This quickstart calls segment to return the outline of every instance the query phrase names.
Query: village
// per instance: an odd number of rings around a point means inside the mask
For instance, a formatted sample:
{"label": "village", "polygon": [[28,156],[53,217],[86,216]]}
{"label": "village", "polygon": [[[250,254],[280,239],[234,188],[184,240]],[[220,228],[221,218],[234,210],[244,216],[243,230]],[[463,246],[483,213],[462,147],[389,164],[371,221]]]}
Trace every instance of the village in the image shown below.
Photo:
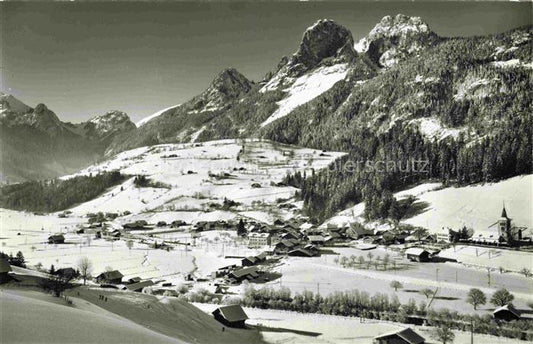
{"label": "village", "polygon": [[[387,343],[397,337],[413,338],[412,343],[420,343],[420,336],[429,341],[429,329],[440,326],[451,308],[463,319],[453,325],[455,330],[469,331],[469,319],[478,319],[478,333],[527,339],[532,285],[529,259],[532,246],[530,228],[523,226],[524,210],[517,206],[517,195],[509,204],[493,207],[476,228],[444,222],[437,229],[411,222],[429,213],[423,212],[400,223],[364,224],[352,208],[323,223],[315,223],[302,213],[302,202],[295,197],[296,190],[282,182],[288,170],[309,171],[324,167],[341,154],[271,144],[259,141],[237,142],[228,140],[201,144],[165,145],[132,150],[79,173],[84,174],[120,170],[136,176],[109,190],[98,198],[63,211],[47,214],[0,210],[4,226],[2,230],[2,274],[3,288],[22,285],[40,286],[36,279],[51,280],[47,288],[75,286],[59,293],[75,302],[79,297],[107,308],[127,300],[171,300],[192,303],[224,327],[277,326],[263,318],[266,311],[297,312],[293,315],[275,313],[287,327],[273,339],[297,337],[296,342],[307,341],[314,332],[290,332],[302,329],[301,322],[289,320],[304,314],[325,314],[348,317],[353,323],[338,332],[353,336],[352,327],[361,333],[368,330],[372,320],[380,327],[360,343]],[[413,197],[416,202],[441,191],[439,185],[426,184],[401,192],[396,197]],[[478,290],[486,300],[473,306],[468,300],[471,290]],[[488,300],[503,293],[505,297],[496,306]],[[338,335],[326,329],[317,338]],[[529,175],[512,183],[530,183]],[[495,333],[488,324],[501,323]],[[274,333],[266,329],[262,333],[265,338]],[[395,326],[385,325],[382,321],[393,321]],[[347,309],[343,304],[360,304]],[[469,335],[459,331],[457,337]]]}
{"label": "village", "polygon": [[[432,234],[420,229],[400,232],[374,232],[356,224],[341,226],[330,224],[316,226],[302,216],[288,220],[277,219],[271,225],[248,219],[205,221],[189,224],[181,220],[152,223],[141,220],[123,223],[122,228],[117,228],[115,220],[123,214],[107,213],[91,213],[70,232],[48,235],[46,244],[58,249],[78,244],[82,252],[81,238],[87,246],[99,246],[103,242],[119,250],[121,246],[130,251],[135,248],[139,250],[159,251],[193,257],[196,253],[216,253],[216,264],[210,263],[166,277],[159,275],[148,279],[144,273],[137,275],[108,266],[100,271],[92,271],[92,263],[87,259],[91,271],[77,260],[76,264],[58,264],[49,268],[38,266],[39,271],[69,282],[82,281],[91,288],[186,298],[193,302],[227,305],[216,308],[208,307],[215,319],[226,326],[243,328],[248,317],[240,306],[232,303],[236,298],[244,296],[251,286],[280,288],[285,287],[294,292],[316,289],[317,294],[326,295],[332,292],[346,290],[346,283],[335,287],[318,276],[292,277],[293,271],[287,265],[298,264],[298,270],[308,261],[315,265],[317,273],[323,268],[332,267],[381,275],[394,274],[395,279],[390,282],[390,291],[421,283],[404,281],[395,274],[411,269],[415,266],[443,266],[436,269],[435,281],[423,281],[430,288],[420,289],[420,296],[427,300],[427,309],[448,303],[456,308],[453,301],[442,301],[448,298],[464,304],[462,298],[447,296],[450,280],[449,264],[461,266],[461,262],[442,253],[448,250],[476,249],[476,254],[499,255],[497,250],[511,250],[519,246],[528,252],[532,240],[514,227],[504,207],[501,216],[492,227],[495,232],[488,237],[498,239],[480,241],[477,234],[450,230],[447,236]],[[528,312],[524,313],[530,282],[517,287],[521,283],[520,273],[529,279],[530,271],[516,271],[515,275],[494,272],[491,282],[488,269],[488,287],[511,287],[516,296],[513,303],[504,304],[492,311],[492,318],[505,322],[529,318]],[[376,343],[388,343],[395,338],[410,338],[407,343],[421,343],[420,334],[408,328],[378,336],[374,339]],[[2,261],[2,282],[17,281],[19,270],[9,268],[8,259]],[[458,268],[455,272],[455,282],[461,283],[458,279],[458,270],[463,283],[483,287],[484,281],[474,281],[465,277],[466,269]],[[407,322],[416,325],[423,325],[426,317],[413,314]],[[65,212],[56,216],[67,221],[71,213]],[[468,273],[484,277],[484,273],[473,271]],[[420,275],[414,272],[406,275],[410,277]],[[361,288],[360,284],[354,281],[354,287]],[[399,302],[408,301],[402,297]],[[472,312],[464,307],[459,309]],[[522,301],[520,295],[526,296]]]}

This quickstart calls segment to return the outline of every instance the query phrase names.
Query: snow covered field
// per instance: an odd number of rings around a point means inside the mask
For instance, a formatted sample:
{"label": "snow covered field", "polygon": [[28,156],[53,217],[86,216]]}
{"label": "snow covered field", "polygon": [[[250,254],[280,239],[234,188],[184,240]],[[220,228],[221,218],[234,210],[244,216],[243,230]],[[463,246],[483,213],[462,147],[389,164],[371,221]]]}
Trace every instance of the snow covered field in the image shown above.
{"label": "snow covered field", "polygon": [[[340,255],[325,255],[313,258],[287,257],[276,270],[283,274],[281,279],[268,283],[270,287],[278,288],[282,286],[290,288],[293,293],[308,290],[324,295],[356,289],[366,292],[370,295],[377,293],[388,294],[390,298],[395,294],[403,304],[413,298],[417,303],[430,301],[418,291],[425,288],[438,289],[437,297],[431,303],[432,309],[447,308],[456,310],[462,313],[474,313],[471,305],[465,302],[467,292],[471,288],[478,288],[490,295],[499,288],[508,288],[515,296],[515,305],[521,309],[528,309],[527,303],[533,301],[531,294],[533,287],[533,282],[529,279],[517,274],[501,274],[495,271],[491,272],[491,284],[488,288],[488,278],[486,269],[469,268],[457,263],[430,263],[418,264],[412,263],[393,251],[380,248],[369,251],[364,251],[353,248],[331,248]],[[373,256],[373,261],[388,254],[397,264],[402,269],[392,270],[392,262],[386,272],[381,266],[378,271],[373,266],[368,268],[366,263],[361,268],[358,264],[355,268],[344,267],[335,262],[335,258],[355,256],[363,256],[365,262],[369,261],[367,254],[371,252]],[[397,291],[390,287],[390,283],[395,280],[403,283],[403,288]],[[478,309],[477,314],[486,314],[492,306],[488,304]]]}
{"label": "snow covered field", "polygon": [[[381,334],[405,328],[409,326],[392,322],[367,320],[363,322],[358,318],[316,314],[307,314],[285,311],[250,308],[243,308],[249,317],[247,324],[261,326],[262,330],[261,334],[267,343],[318,344],[371,344],[374,337]],[[522,341],[485,335],[474,335],[475,343],[493,344],[508,343],[520,343]],[[434,344],[439,343],[431,338],[431,327],[411,326],[417,332],[425,338],[427,344]],[[455,343],[470,343],[470,333],[455,331]],[[194,305],[207,313],[213,312],[217,305],[195,303]]]}

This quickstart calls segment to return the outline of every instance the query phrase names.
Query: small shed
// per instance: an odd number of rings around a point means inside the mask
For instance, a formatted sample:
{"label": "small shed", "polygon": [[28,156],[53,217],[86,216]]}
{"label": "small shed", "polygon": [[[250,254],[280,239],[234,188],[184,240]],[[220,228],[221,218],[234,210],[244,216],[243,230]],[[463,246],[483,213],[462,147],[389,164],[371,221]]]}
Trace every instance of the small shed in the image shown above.
{"label": "small shed", "polygon": [[425,339],[409,327],[404,329],[390,332],[374,337],[373,342],[375,344],[425,344]]}
{"label": "small shed", "polygon": [[509,304],[502,306],[494,310],[493,315],[494,318],[499,320],[508,321],[519,320],[521,317],[521,312],[515,308],[512,304]]}
{"label": "small shed", "polygon": [[10,265],[8,261],[4,258],[0,258],[0,285],[9,281],[9,272],[13,271],[12,270]]}
{"label": "small shed", "polygon": [[229,327],[241,328],[245,328],[245,322],[248,318],[248,317],[240,305],[230,305],[224,306],[218,308],[212,312],[216,320]]}
{"label": "small shed", "polygon": [[51,244],[62,244],[65,242],[65,238],[64,238],[63,234],[55,234],[49,237],[48,238],[48,243]]}
{"label": "small shed", "polygon": [[429,261],[430,253],[427,251],[421,248],[414,247],[406,250],[405,253],[408,259],[412,261],[421,262],[427,262]]}
{"label": "small shed", "polygon": [[117,270],[112,270],[114,271],[107,271],[102,273],[96,277],[96,281],[99,283],[114,284],[120,284],[122,281],[123,274],[121,273]]}

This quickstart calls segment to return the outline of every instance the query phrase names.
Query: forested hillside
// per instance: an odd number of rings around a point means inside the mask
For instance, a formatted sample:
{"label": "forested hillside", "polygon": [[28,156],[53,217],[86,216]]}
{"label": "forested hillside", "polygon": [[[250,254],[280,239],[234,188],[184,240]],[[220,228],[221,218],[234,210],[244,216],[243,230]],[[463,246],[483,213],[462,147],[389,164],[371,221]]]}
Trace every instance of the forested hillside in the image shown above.
{"label": "forested hillside", "polygon": [[[532,82],[531,66],[520,61],[531,61],[531,27],[496,36],[449,39],[411,59],[392,67],[364,83],[346,80],[338,83],[330,90],[262,130],[262,136],[281,142],[325,149],[347,151],[350,155],[343,157],[343,162],[392,161],[404,166],[414,160],[429,161],[428,171],[369,173],[368,169],[348,171],[337,169],[318,173],[302,184],[302,195],[309,213],[322,219],[351,204],[364,200],[375,210],[368,215],[374,219],[389,213],[390,192],[424,179],[438,178],[445,182],[455,181],[461,184],[496,180],[519,174],[531,173],[531,120],[532,106],[529,92]],[[495,59],[502,59],[513,62],[501,63]]]}
{"label": "forested hillside", "polygon": [[47,212],[53,212],[66,209],[75,204],[86,202],[94,198],[104,192],[107,188],[117,185],[125,179],[125,176],[118,172],[105,172],[94,175],[84,176],[78,176],[65,180],[57,179],[38,181],[30,181],[11,185],[7,185],[0,188],[0,208],[19,210]]}

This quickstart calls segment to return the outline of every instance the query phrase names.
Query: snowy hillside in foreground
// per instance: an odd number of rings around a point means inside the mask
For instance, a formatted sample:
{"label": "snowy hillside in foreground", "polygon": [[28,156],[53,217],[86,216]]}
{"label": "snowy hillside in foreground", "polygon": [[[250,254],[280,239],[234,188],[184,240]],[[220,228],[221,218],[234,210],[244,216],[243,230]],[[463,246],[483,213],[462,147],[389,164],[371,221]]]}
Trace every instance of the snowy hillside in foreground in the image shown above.
{"label": "snowy hillside in foreground", "polygon": [[[524,227],[533,228],[533,174],[511,178],[497,183],[462,187],[450,187],[438,190],[441,185],[440,183],[429,183],[420,185],[414,188],[396,193],[395,198],[400,199],[412,195],[417,197],[417,202],[426,203],[426,208],[419,214],[411,218],[402,220],[403,223],[424,227],[433,232],[439,231],[442,227],[459,228],[463,226],[471,227],[476,231],[482,231],[496,221],[499,217],[504,203],[509,217],[513,219],[513,224]],[[355,206],[341,212],[325,222],[339,224],[351,222],[363,222],[364,203],[360,203]],[[388,229],[389,225],[382,225],[383,229]]]}

